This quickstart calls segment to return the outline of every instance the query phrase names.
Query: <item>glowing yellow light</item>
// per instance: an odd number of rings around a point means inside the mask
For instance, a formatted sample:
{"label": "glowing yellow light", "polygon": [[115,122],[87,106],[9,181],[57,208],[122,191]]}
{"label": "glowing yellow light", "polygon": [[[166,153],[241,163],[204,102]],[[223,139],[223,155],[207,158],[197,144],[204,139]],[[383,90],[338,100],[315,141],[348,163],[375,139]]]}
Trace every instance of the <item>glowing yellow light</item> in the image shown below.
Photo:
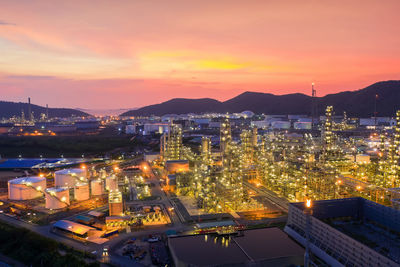
{"label": "glowing yellow light", "polygon": [[311,199],[307,199],[306,202],[306,207],[309,208],[310,208],[312,204],[311,203]]}

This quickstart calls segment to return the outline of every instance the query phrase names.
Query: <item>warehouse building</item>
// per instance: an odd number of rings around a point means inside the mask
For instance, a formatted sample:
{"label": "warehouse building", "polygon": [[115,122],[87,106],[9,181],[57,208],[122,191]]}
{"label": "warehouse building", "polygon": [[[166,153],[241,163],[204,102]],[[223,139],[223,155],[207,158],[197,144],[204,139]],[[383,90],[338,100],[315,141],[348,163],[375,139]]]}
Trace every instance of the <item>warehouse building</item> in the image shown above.
{"label": "warehouse building", "polygon": [[197,266],[242,266],[246,265],[259,266],[285,266],[302,265],[304,253],[304,249],[288,237],[284,232],[277,228],[266,228],[262,229],[246,230],[237,235],[224,235],[210,234],[183,236],[169,237],[168,241],[169,247],[176,267]]}
{"label": "warehouse building", "polygon": [[[347,199],[323,200],[314,202],[311,207],[312,211],[312,215],[305,211],[304,203],[291,203],[289,206],[289,214],[287,224],[285,230],[289,235],[300,243],[306,246],[306,231],[309,230],[311,255],[314,255],[321,259],[331,266],[400,266],[400,244],[397,237],[400,236],[400,211],[392,208],[381,205],[363,198],[345,198]],[[307,216],[311,216],[309,222],[307,228]]]}

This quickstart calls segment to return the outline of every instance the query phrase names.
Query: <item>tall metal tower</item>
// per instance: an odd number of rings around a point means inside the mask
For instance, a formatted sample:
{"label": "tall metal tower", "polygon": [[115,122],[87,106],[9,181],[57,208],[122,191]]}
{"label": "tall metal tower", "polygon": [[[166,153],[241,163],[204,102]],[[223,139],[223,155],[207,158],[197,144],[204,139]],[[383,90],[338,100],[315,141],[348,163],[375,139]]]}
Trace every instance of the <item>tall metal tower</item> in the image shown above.
{"label": "tall metal tower", "polygon": [[175,124],[171,124],[169,128],[168,137],[166,141],[164,156],[166,160],[178,160],[183,159],[183,155],[182,134],[182,130],[180,126]]}
{"label": "tall metal tower", "polygon": [[326,111],[326,119],[324,127],[323,144],[325,153],[329,153],[332,152],[333,148],[333,134],[332,130],[333,126],[333,118],[332,120],[333,107],[331,106],[327,106]]}
{"label": "tall metal tower", "polygon": [[312,126],[311,124],[312,129],[314,129],[315,121],[316,115],[317,117],[316,102],[316,91],[314,87],[314,83],[312,83],[312,95],[311,112],[312,122]]}
{"label": "tall metal tower", "polygon": [[391,143],[389,147],[388,155],[389,171],[389,179],[392,184],[392,187],[397,187],[398,185],[399,171],[399,161],[400,155],[399,157],[400,135],[400,111],[399,109],[396,113],[396,124],[394,128],[394,131]]}
{"label": "tall metal tower", "polygon": [[230,144],[232,140],[231,133],[231,126],[228,118],[226,118],[221,122],[220,133],[220,149],[223,155],[227,150]]}
{"label": "tall metal tower", "polygon": [[31,107],[31,100],[29,96],[28,98],[28,119],[29,121],[33,121],[33,119]]}

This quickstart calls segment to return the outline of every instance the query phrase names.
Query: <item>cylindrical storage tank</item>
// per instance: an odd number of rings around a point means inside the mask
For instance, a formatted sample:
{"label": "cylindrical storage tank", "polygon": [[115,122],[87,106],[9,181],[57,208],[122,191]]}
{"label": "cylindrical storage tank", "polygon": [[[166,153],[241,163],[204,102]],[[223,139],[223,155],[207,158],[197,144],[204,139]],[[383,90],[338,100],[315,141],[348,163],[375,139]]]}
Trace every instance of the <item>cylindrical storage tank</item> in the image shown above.
{"label": "cylindrical storage tank", "polygon": [[33,199],[42,196],[43,192],[46,188],[46,178],[33,176],[34,177],[25,177],[13,179],[8,181],[8,198],[11,200],[24,200]]}
{"label": "cylindrical storage tank", "polygon": [[113,177],[111,176],[106,178],[106,190],[110,191],[114,191],[118,189],[118,187],[117,180]]}
{"label": "cylindrical storage tank", "polygon": [[87,173],[87,172],[86,168],[74,168],[72,169],[66,169],[60,170],[55,172],[55,179],[54,177],[55,182],[55,186],[64,187],[72,187],[79,181],[86,181]]}
{"label": "cylindrical storage tank", "polygon": [[103,184],[102,180],[98,179],[97,180],[93,180],[90,182],[91,188],[91,194],[94,196],[102,195],[104,193],[103,190]]}
{"label": "cylindrical storage tank", "polygon": [[59,209],[67,207],[70,203],[69,194],[69,188],[67,187],[53,187],[45,190],[46,200],[45,207],[48,209]]}
{"label": "cylindrical storage tank", "polygon": [[81,201],[89,199],[90,195],[89,194],[89,184],[87,183],[77,183],[74,188],[74,196],[77,201]]}

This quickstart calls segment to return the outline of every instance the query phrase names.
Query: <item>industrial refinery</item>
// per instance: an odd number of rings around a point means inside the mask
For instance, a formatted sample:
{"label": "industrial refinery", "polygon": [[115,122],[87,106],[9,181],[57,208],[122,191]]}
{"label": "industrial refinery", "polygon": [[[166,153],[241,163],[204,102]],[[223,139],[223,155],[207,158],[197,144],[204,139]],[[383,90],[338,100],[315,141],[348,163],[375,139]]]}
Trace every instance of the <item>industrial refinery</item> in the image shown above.
{"label": "industrial refinery", "polygon": [[395,205],[398,198],[399,174],[398,168],[400,133],[400,112],[397,112],[393,126],[380,130],[366,130],[361,134],[368,137],[356,136],[349,136],[354,126],[348,123],[348,119],[345,114],[340,121],[334,118],[334,107],[328,106],[320,123],[311,125],[315,130],[298,132],[287,129],[264,131],[263,135],[258,134],[259,130],[255,125],[241,130],[234,139],[232,135],[232,127],[228,118],[223,118],[220,123],[219,146],[212,146],[210,137],[203,136],[199,147],[196,151],[182,144],[182,131],[179,125],[171,125],[171,131],[161,136],[161,160],[165,168],[167,183],[177,185],[172,188],[178,196],[189,196],[195,200],[198,208],[207,213],[231,212],[260,209],[263,205],[251,197],[252,191],[267,189],[290,202],[300,202],[310,198],[317,200],[359,196],[386,205]]}
{"label": "industrial refinery", "polygon": [[[221,254],[227,248],[233,250],[236,246],[231,239],[245,237],[255,240],[256,232],[249,229],[275,226],[276,238],[268,237],[266,230],[256,230],[265,237],[257,241],[261,245],[266,239],[292,248],[296,255],[276,253],[294,264],[301,264],[303,248],[289,239],[283,242],[283,237],[289,235],[307,249],[305,254],[310,255],[306,233],[308,229],[296,215],[304,203],[345,203],[351,205],[362,203],[380,212],[390,209],[390,214],[400,213],[399,176],[400,110],[392,117],[353,118],[344,113],[337,116],[334,106],[326,106],[322,116],[292,115],[257,115],[250,111],[230,114],[168,115],[157,118],[120,118],[117,124],[108,126],[122,128],[121,123],[125,124],[127,138],[146,144],[141,151],[130,154],[122,151],[112,157],[52,158],[8,158],[0,160],[0,171],[21,174],[7,181],[7,195],[2,196],[1,214],[38,227],[48,227],[51,234],[60,235],[91,248],[102,262],[130,257],[158,266],[173,262],[186,266],[202,261],[203,257],[185,257],[183,242],[197,247],[212,238]],[[335,263],[341,259],[323,253],[306,258],[315,262]],[[364,249],[382,255],[387,262],[398,262],[398,257],[384,253],[366,243]],[[135,247],[130,246],[131,240],[121,246],[112,240],[120,240],[133,235],[149,242],[138,241]],[[256,257],[258,263],[278,262],[261,254]],[[334,217],[334,222],[322,221],[339,229],[342,225],[341,218]],[[304,215],[307,222],[312,214],[306,208]],[[166,243],[170,244],[171,258],[166,253]],[[255,253],[253,246],[248,246],[245,253]],[[231,259],[228,255],[220,263],[229,263]],[[347,257],[349,261],[360,261],[357,257]],[[376,230],[366,223],[363,229]],[[388,217],[382,222],[385,226],[391,221]],[[112,244],[114,250],[108,251],[108,244]],[[247,262],[245,257],[237,260],[242,263]],[[317,213],[318,220],[326,220]],[[153,233],[147,239],[144,233]],[[384,242],[378,246],[388,248]],[[390,251],[398,252],[394,246]]]}

